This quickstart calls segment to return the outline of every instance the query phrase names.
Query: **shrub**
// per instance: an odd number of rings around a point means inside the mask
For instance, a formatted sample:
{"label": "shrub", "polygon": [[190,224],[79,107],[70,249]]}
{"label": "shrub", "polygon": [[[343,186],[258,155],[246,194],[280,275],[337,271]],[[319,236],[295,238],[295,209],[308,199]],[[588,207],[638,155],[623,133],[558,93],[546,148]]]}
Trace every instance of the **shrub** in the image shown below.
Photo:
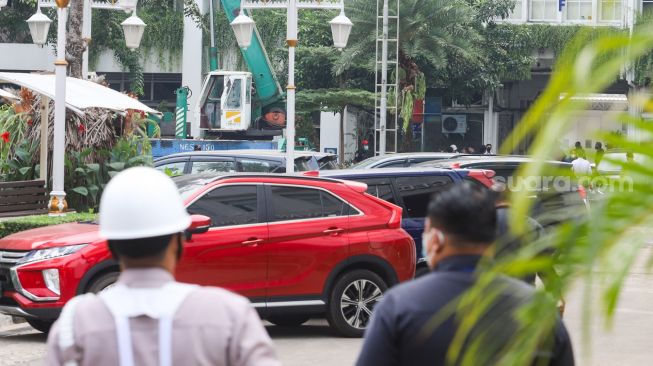
{"label": "shrub", "polygon": [[95,220],[97,214],[89,213],[74,213],[63,216],[51,217],[47,215],[39,215],[7,220],[5,221],[0,221],[0,238],[19,232],[35,228],[66,223],[88,221]]}

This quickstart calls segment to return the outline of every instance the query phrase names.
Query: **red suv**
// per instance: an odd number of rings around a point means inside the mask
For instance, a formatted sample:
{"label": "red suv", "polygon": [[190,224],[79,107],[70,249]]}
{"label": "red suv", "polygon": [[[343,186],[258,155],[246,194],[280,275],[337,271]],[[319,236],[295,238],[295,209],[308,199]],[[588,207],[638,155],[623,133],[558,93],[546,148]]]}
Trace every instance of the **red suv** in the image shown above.
{"label": "red suv", "polygon": [[[262,175],[232,175],[223,177],[185,176],[175,179],[190,214],[194,215],[191,229],[194,233],[187,242],[176,275],[179,281],[227,288],[248,297],[263,317],[278,325],[299,325],[314,316],[326,316],[331,326],[344,336],[361,336],[375,305],[389,286],[413,278],[415,267],[415,244],[401,226],[402,209],[368,194],[366,184],[320,178]],[[8,236],[0,240],[0,313],[26,318],[34,328],[46,331],[69,299],[77,294],[101,291],[116,281],[119,269],[98,233],[98,226],[91,222],[60,225],[30,230]]]}

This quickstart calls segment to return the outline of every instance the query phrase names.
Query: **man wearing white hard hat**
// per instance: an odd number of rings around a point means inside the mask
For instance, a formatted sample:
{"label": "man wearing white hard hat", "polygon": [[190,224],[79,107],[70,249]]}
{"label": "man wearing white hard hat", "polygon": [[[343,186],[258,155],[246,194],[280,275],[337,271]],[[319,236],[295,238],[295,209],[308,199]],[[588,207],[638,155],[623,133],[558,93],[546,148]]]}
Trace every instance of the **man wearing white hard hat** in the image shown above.
{"label": "man wearing white hard hat", "polygon": [[53,326],[48,339],[47,365],[133,366],[212,365],[279,365],[271,342],[256,312],[245,298],[222,289],[178,283],[172,277],[183,249],[184,232],[189,226],[190,220],[174,182],[163,173],[151,168],[139,167],[121,172],[109,182],[101,198],[99,218],[100,233],[108,242],[109,249],[120,264],[122,272],[115,285],[97,295],[88,294],[76,297],[65,306],[59,319]]}

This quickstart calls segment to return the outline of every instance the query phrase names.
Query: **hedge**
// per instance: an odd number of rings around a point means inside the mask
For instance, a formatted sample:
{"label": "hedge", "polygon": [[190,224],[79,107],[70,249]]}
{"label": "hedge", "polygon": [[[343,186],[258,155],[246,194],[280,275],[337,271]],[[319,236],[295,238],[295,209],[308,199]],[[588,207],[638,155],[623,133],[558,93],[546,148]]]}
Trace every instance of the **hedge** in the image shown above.
{"label": "hedge", "polygon": [[59,216],[51,217],[47,215],[43,215],[31,216],[3,221],[0,221],[0,239],[14,233],[35,228],[66,223],[88,221],[95,220],[97,214],[89,213],[74,213],[63,216]]}

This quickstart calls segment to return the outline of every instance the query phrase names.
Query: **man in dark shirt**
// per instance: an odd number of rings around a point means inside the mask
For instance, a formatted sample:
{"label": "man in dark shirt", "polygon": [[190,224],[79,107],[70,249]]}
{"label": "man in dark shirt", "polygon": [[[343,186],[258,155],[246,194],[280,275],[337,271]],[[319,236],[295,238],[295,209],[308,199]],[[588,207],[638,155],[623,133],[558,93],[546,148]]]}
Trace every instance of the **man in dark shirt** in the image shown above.
{"label": "man in dark shirt", "polygon": [[[488,191],[465,183],[457,185],[435,197],[430,203],[423,238],[426,258],[433,272],[413,281],[397,286],[386,293],[380,303],[375,307],[371,323],[366,330],[363,348],[357,362],[357,366],[412,365],[447,365],[448,351],[458,329],[457,314],[446,313],[447,309],[467,290],[474,286],[477,276],[476,267],[495,238],[496,218],[493,195]],[[471,353],[490,352],[489,357],[479,364],[491,365],[497,362],[501,348],[511,343],[517,326],[514,312],[517,307],[533,298],[534,288],[521,281],[500,276],[492,284],[492,289],[500,289],[500,294],[471,330],[457,359],[470,356],[464,354],[468,346]],[[574,365],[570,339],[562,322],[558,318],[553,334],[541,343],[547,346],[540,347],[533,357],[533,365]],[[479,339],[482,343],[480,349],[473,349]],[[443,313],[446,317],[435,322]]]}

